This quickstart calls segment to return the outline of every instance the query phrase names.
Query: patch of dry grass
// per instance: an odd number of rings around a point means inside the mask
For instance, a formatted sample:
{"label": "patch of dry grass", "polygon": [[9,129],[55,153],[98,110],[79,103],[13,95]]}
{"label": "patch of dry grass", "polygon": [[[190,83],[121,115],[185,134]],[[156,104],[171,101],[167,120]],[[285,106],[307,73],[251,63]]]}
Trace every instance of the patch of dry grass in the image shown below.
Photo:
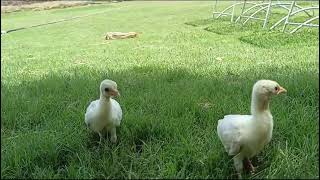
{"label": "patch of dry grass", "polygon": [[31,9],[36,11],[37,10],[44,10],[56,8],[64,8],[78,6],[82,6],[90,4],[90,1],[50,1],[46,2],[42,2],[27,4],[13,4],[2,6],[1,7],[1,13],[6,13],[18,11],[23,10]]}

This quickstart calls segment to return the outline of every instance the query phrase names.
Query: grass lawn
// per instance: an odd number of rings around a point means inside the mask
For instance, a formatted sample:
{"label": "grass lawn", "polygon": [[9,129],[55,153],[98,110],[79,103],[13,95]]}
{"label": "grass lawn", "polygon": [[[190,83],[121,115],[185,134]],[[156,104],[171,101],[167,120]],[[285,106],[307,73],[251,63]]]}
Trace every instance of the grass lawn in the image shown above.
{"label": "grass lawn", "polygon": [[[229,22],[208,20],[212,14],[213,2],[208,1],[194,2],[130,2],[40,11],[24,11],[1,15],[1,29],[6,30],[81,15],[105,11],[104,13],[60,23],[13,32],[1,36],[1,178],[236,178],[233,162],[224,150],[216,133],[217,121],[226,114],[250,114],[250,102],[252,86],[258,79],[273,79],[287,89],[288,93],[272,99],[271,109],[274,119],[273,141],[255,158],[254,165],[259,167],[256,175],[246,175],[247,178],[319,178],[319,101],[319,40],[318,29],[303,30],[293,35],[285,34],[274,31],[268,33],[253,24],[245,27],[228,26]],[[119,100],[124,112],[124,118],[118,132],[118,143],[114,146],[107,139],[101,147],[97,146],[98,136],[87,131],[84,122],[84,114],[89,102],[98,98],[100,81],[107,78],[117,81],[121,96]],[[141,33],[138,38],[110,41],[103,40],[107,31],[135,31]]]}

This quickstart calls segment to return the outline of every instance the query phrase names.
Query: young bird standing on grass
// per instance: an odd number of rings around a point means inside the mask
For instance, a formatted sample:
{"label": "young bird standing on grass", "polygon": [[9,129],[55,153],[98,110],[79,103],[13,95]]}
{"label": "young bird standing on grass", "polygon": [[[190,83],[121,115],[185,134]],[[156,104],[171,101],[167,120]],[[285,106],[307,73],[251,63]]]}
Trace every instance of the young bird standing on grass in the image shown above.
{"label": "young bird standing on grass", "polygon": [[103,133],[105,130],[111,133],[111,142],[116,143],[117,139],[116,131],[116,127],[119,127],[121,122],[122,116],[122,110],[118,102],[111,97],[120,95],[117,89],[117,83],[111,80],[103,80],[100,85],[100,99],[91,102],[86,111],[85,116],[85,122],[88,128],[95,132],[99,134],[100,138],[100,144],[102,143]]}
{"label": "young bird standing on grass", "polygon": [[249,159],[256,155],[262,150],[264,146],[270,142],[272,136],[273,124],[273,118],[269,109],[269,102],[271,97],[287,91],[276,82],[269,80],[258,80],[253,87],[252,95],[251,108],[251,115],[227,115],[222,119],[218,121],[217,132],[220,139],[227,153],[231,156],[233,156],[234,164],[240,178],[241,178],[241,173],[243,169],[243,159],[249,166],[249,170],[253,173],[254,168]]}

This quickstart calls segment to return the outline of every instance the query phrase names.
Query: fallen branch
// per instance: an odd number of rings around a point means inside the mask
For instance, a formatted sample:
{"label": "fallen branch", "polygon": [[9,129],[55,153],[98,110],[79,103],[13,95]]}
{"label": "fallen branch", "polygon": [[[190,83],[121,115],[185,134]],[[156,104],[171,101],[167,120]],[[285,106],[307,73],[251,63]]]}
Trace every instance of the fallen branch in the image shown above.
{"label": "fallen branch", "polygon": [[119,39],[134,38],[138,35],[137,34],[136,32],[129,32],[125,33],[121,32],[108,32],[106,36],[106,40],[112,40]]}

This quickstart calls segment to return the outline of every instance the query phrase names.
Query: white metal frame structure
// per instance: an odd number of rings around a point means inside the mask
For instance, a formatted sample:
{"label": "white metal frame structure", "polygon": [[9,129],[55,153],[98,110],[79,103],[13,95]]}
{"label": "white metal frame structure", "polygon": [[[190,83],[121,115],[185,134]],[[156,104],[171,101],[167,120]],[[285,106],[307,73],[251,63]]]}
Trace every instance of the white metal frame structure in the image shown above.
{"label": "white metal frame structure", "polygon": [[[288,11],[288,14],[280,20],[273,25],[270,29],[271,30],[283,23],[283,32],[285,32],[287,25],[297,25],[297,27],[289,33],[294,33],[302,27],[319,27],[319,25],[310,23],[318,19],[319,19],[319,15],[315,16],[314,10],[319,10],[319,3],[315,7],[311,0],[311,6],[307,7],[303,7],[297,4],[296,1],[287,2],[282,2],[278,0],[277,1],[273,0],[269,0],[260,2],[249,2],[246,0],[241,1],[243,2],[236,1],[231,5],[225,8],[223,11],[219,12],[217,10],[217,0],[216,0],[214,7],[213,18],[217,19],[223,16],[231,16],[230,21],[235,23],[239,22],[243,19],[242,25],[244,25],[251,20],[258,20],[263,21],[263,28],[266,28],[269,21],[270,15],[272,14],[271,9],[277,7],[282,8]],[[304,13],[311,19],[309,19],[302,23],[294,22],[289,22],[290,18],[299,13]],[[234,22],[235,14],[235,7],[241,5],[242,5],[241,12],[238,16]],[[265,13],[264,18],[256,17],[257,14],[262,11]],[[312,14],[309,13],[312,12]]]}
{"label": "white metal frame structure", "polygon": [[[247,0],[242,1],[244,2],[234,1],[234,3],[233,4],[227,7],[222,11],[221,12],[217,11],[217,6],[218,0],[216,0],[215,3],[214,7],[213,18],[215,18],[217,19],[223,16],[231,16],[230,21],[232,22],[234,21],[235,11],[236,6],[241,5],[243,5],[244,8],[246,4],[252,5],[256,5],[259,3],[251,2],[247,2]],[[229,11],[231,10],[231,11],[229,14],[228,11]],[[218,15],[215,17],[216,13]]]}
{"label": "white metal frame structure", "polygon": [[[319,19],[319,15],[315,16],[314,15],[314,10],[318,10],[319,12],[319,3],[317,6],[313,6],[313,4],[311,4],[311,7],[299,8],[301,9],[294,10],[294,8],[292,7],[296,6],[296,1],[292,1],[288,14],[288,15],[281,19],[270,28],[271,29],[273,29],[279,25],[283,22],[283,27],[282,32],[285,32],[287,26],[290,25],[296,25],[297,27],[291,31],[290,32],[290,33],[294,33],[295,32],[301,28],[305,26],[308,27],[319,27],[319,25],[310,23],[318,19]],[[302,13],[300,12],[304,12],[311,18],[302,23],[293,22],[289,22],[290,18],[297,14]],[[309,14],[308,11],[312,11],[312,15]]]}

